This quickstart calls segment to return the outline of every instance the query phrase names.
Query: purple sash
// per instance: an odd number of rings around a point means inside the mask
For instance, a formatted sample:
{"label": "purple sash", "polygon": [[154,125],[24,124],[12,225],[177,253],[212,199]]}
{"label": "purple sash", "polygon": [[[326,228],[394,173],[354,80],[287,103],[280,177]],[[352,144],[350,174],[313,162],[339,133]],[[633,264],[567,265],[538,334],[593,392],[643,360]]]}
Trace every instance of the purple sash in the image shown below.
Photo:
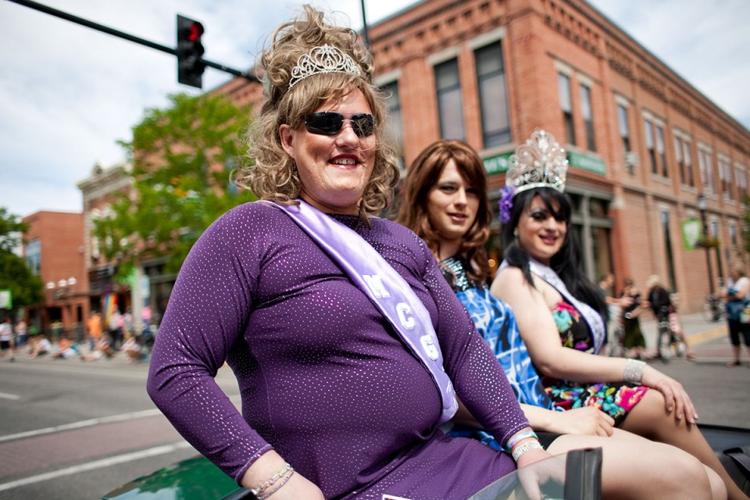
{"label": "purple sash", "polygon": [[458,406],[452,383],[444,369],[442,355],[429,313],[408,284],[373,247],[354,231],[326,215],[303,201],[299,200],[299,205],[283,206],[270,203],[285,212],[349,277],[352,282],[366,294],[377,308],[392,325],[402,340],[430,373],[441,394],[442,406],[440,424],[449,421],[457,411]]}

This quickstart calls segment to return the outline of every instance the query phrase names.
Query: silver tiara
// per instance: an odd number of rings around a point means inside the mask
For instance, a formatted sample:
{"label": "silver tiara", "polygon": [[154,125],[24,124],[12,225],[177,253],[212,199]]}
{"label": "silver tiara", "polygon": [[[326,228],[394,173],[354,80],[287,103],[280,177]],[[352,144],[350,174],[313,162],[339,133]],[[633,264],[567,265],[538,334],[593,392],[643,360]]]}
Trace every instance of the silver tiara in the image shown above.
{"label": "silver tiara", "polygon": [[513,188],[514,195],[533,188],[546,187],[553,188],[560,192],[564,191],[568,166],[565,150],[560,146],[551,134],[541,129],[536,129],[524,144],[517,147],[515,152],[510,159],[510,166],[506,175],[506,186]]}
{"label": "silver tiara", "polygon": [[313,75],[323,73],[345,73],[357,76],[361,76],[361,70],[354,60],[349,56],[336,47],[328,44],[324,44],[313,48],[307,53],[299,57],[296,64],[292,70],[292,75],[289,84],[290,89],[298,82]]}

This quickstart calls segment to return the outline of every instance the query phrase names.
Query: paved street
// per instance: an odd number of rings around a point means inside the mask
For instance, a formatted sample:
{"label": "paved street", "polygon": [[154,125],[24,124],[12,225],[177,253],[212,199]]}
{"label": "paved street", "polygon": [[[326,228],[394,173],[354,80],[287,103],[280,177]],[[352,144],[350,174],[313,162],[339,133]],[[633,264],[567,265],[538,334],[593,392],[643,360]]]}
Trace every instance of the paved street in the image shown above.
{"label": "paved street", "polygon": [[[122,359],[92,363],[83,363],[77,360],[26,359],[22,355],[15,363],[0,360],[0,499],[91,499],[96,498],[134,478],[196,454],[182,439],[153,405],[145,392],[146,365],[130,365]],[[237,389],[231,374],[222,371],[217,380],[224,390],[236,399]]]}
{"label": "paved street", "polygon": [[[136,477],[195,454],[154,407],[145,393],[146,364],[130,365],[123,358],[86,364],[76,360],[28,359],[22,356],[14,363],[0,360],[0,499],[94,499]],[[708,323],[697,317],[687,317],[682,320],[694,346],[697,362],[675,359],[667,363],[652,361],[654,366],[679,379],[687,388],[697,407],[701,422],[750,428],[750,400],[747,387],[750,380],[750,362],[736,368],[728,368],[723,365],[730,357],[730,348],[723,323]],[[221,387],[236,400],[238,391],[231,375],[225,368],[216,379]],[[642,323],[650,348],[654,345],[655,325],[647,320]]]}

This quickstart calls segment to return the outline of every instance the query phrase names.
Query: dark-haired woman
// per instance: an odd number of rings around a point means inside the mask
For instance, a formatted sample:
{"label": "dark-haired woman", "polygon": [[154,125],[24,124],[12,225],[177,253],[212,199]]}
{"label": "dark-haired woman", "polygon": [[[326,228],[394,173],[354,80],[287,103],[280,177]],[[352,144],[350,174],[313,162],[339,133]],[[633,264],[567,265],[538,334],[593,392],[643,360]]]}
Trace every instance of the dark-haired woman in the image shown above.
{"label": "dark-haired woman", "polygon": [[640,435],[682,448],[712,468],[722,477],[731,498],[745,498],[721,465],[695,424],[697,415],[691,399],[679,382],[639,360],[598,356],[607,335],[602,317],[605,306],[595,288],[582,272],[577,248],[568,231],[571,219],[571,203],[563,192],[567,168],[565,152],[548,132],[536,131],[526,143],[518,148],[507,175],[502,203],[504,261],[490,289],[494,294],[507,302],[516,314],[520,331],[535,367],[541,372],[546,393],[558,407],[566,410],[594,405],[614,418],[616,426]]}
{"label": "dark-haired woman", "polygon": [[[513,313],[503,302],[490,294],[487,284],[489,268],[484,246],[488,238],[490,221],[484,168],[476,152],[462,141],[437,141],[426,148],[413,163],[405,180],[399,221],[424,238],[438,261],[445,277],[466,309],[480,334],[491,347],[511,384],[532,427],[540,433],[540,439],[553,454],[586,447],[601,447],[603,451],[602,493],[609,498],[643,498],[657,494],[661,498],[724,498],[726,493],[719,477],[690,455],[671,446],[653,442],[613,427],[614,419],[594,407],[580,408],[569,412],[555,411],[551,401],[544,392],[518,331]],[[471,427],[471,417],[465,413],[456,418],[460,434],[473,436],[492,446],[496,445],[488,435]]]}

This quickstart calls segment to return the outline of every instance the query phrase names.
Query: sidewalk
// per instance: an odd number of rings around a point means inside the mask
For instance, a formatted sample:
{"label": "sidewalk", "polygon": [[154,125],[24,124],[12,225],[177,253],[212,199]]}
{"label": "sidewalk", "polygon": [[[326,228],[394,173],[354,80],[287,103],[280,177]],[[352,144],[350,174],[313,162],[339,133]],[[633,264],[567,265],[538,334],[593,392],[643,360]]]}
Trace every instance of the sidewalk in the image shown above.
{"label": "sidewalk", "polygon": [[[728,334],[726,321],[722,319],[717,322],[706,321],[701,313],[693,313],[695,314],[680,315],[680,320],[689,344],[693,347],[723,336],[726,337]],[[647,343],[648,349],[654,349],[656,345],[657,325],[655,320],[651,314],[644,314],[641,318],[641,328]]]}

